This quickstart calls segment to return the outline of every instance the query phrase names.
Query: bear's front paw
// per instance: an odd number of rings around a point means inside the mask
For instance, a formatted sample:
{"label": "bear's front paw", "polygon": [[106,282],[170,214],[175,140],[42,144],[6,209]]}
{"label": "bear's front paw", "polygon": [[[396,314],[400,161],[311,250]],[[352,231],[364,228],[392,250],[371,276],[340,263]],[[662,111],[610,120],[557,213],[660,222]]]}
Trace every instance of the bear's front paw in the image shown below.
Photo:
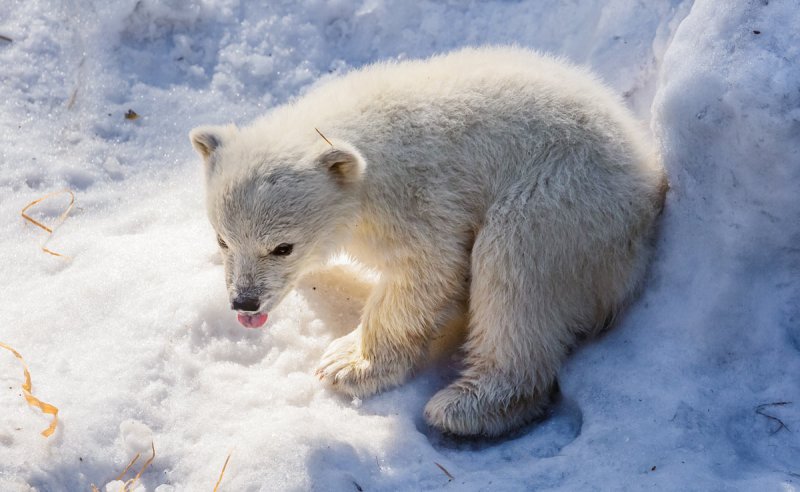
{"label": "bear's front paw", "polygon": [[323,356],[319,367],[316,372],[320,380],[330,385],[337,390],[350,395],[361,397],[370,395],[387,388],[402,383],[409,369],[391,361],[378,358],[374,359],[367,359],[362,355],[360,333],[358,329],[353,332],[332,342]]}

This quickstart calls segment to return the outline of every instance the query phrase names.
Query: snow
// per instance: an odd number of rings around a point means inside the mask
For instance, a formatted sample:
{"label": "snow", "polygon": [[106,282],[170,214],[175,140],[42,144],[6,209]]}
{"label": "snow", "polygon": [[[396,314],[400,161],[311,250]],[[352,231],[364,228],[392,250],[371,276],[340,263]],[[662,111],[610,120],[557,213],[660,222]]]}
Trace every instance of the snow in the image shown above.
{"label": "snow", "polygon": [[[0,62],[0,215],[0,340],[21,351],[31,369],[34,395],[60,408],[58,431],[48,439],[39,434],[49,423],[21,397],[22,368],[11,354],[0,350],[0,482],[1,490],[118,490],[117,476],[137,452],[142,456],[126,479],[138,472],[154,444],[157,455],[136,486],[140,491],[212,490],[228,453],[232,456],[219,490],[533,490],[796,490],[800,481],[800,149],[800,11],[793,2],[772,0],[637,2],[632,0],[481,2],[350,0],[280,2],[149,0],[42,2],[12,0],[0,13]],[[215,241],[204,214],[201,169],[185,134],[204,123],[245,122],[303,92],[317,81],[378,59],[419,57],[465,45],[510,42],[559,54],[595,69],[652,128],[673,184],[661,226],[658,252],[642,295],[610,333],[575,350],[560,374],[562,397],[547,419],[499,441],[455,441],[430,432],[420,416],[424,402],[454,374],[447,354],[400,388],[361,401],[344,398],[321,387],[313,372],[328,342],[353,328],[371,280],[341,261],[302,282],[270,317],[267,330],[243,330],[228,309]],[[40,252],[45,233],[19,219],[19,211],[31,200],[66,187],[77,192],[76,208],[47,246],[72,258],[67,261]],[[63,196],[38,208],[36,216],[52,223],[67,201]],[[122,117],[129,108],[141,116],[134,121]]]}

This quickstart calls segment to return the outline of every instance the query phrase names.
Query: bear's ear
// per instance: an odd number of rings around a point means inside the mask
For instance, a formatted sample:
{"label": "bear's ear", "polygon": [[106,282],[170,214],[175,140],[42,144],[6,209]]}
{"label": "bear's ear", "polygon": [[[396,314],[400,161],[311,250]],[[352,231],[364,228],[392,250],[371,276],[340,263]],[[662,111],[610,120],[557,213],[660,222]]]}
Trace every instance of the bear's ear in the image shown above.
{"label": "bear's ear", "polygon": [[222,135],[224,129],[219,127],[206,126],[196,128],[190,132],[189,136],[192,144],[196,151],[207,161],[221,145],[223,140]]}
{"label": "bear's ear", "polygon": [[354,184],[361,180],[366,167],[364,160],[355,149],[330,148],[324,151],[318,158],[318,165],[324,169],[339,183],[343,185]]}
{"label": "bear's ear", "polygon": [[234,124],[225,126],[204,126],[196,128],[190,132],[189,137],[193,146],[203,159],[206,173],[206,178],[211,178],[215,172],[219,172],[220,160],[218,157],[218,150],[233,139],[234,139],[238,131]]}

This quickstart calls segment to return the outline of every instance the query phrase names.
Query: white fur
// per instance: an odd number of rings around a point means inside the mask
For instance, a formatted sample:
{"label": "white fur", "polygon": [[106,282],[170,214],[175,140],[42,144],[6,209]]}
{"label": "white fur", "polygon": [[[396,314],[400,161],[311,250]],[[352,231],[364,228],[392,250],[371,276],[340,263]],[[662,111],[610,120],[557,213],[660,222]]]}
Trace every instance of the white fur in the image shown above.
{"label": "white fur", "polygon": [[[191,137],[206,161],[209,218],[228,246],[224,256],[231,297],[245,290],[258,296],[265,312],[278,303],[300,275],[342,248],[382,274],[365,307],[361,323],[354,332],[332,343],[317,371],[321,378],[346,393],[362,396],[402,383],[425,355],[428,342],[466,302],[469,307],[469,335],[464,346],[465,368],[458,380],[435,395],[424,409],[428,423],[442,430],[463,435],[497,435],[539,416],[546,405],[561,362],[578,337],[600,330],[633,294],[645,271],[654,221],[661,208],[666,187],[663,170],[639,128],[620,100],[586,71],[529,51],[510,48],[467,49],[425,60],[379,63],[319,85],[296,102],[279,107],[244,129],[201,127]],[[294,243],[293,255],[277,258],[268,254],[279,243]],[[332,147],[316,133],[316,127],[330,140]]]}

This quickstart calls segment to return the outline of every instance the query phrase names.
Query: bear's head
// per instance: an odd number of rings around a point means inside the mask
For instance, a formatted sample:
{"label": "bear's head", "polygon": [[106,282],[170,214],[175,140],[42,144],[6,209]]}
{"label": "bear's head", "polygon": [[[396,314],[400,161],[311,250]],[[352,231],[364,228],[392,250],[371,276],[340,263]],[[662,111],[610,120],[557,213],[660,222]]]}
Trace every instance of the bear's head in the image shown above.
{"label": "bear's head", "polygon": [[191,142],[204,161],[208,218],[215,230],[224,262],[226,282],[232,309],[237,310],[239,322],[248,327],[261,327],[266,321],[268,312],[281,301],[302,274],[326,261],[342,245],[358,218],[361,187],[366,165],[358,151],[346,142],[310,139],[308,145],[300,149],[282,142],[267,143],[265,138],[252,131],[240,130],[233,126],[197,128],[190,133]]}

